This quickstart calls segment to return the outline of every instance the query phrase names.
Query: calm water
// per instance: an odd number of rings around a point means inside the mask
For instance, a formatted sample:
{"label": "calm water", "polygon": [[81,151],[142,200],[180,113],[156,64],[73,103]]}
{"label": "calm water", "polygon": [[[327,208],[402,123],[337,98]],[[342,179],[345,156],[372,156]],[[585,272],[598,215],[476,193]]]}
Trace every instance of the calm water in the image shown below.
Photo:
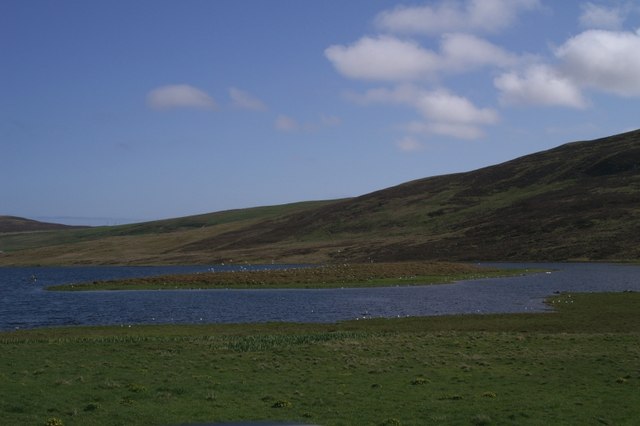
{"label": "calm water", "polygon": [[554,272],[509,278],[468,281],[448,285],[362,289],[293,290],[221,290],[54,292],[43,290],[48,285],[108,279],[177,273],[207,271],[208,267],[77,267],[55,268],[0,268],[0,330],[71,325],[114,325],[181,323],[227,323],[276,321],[299,322],[331,322],[367,317],[417,316],[474,313],[501,313],[543,311],[548,309],[542,300],[555,292],[640,291],[640,266],[600,264],[497,264],[502,267],[535,268],[548,268]]}

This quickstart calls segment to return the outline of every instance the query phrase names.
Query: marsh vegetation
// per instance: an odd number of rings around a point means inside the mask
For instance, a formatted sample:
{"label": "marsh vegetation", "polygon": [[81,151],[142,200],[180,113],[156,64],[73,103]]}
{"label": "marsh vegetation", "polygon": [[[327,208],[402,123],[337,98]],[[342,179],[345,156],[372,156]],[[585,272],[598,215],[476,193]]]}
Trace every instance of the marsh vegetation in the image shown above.
{"label": "marsh vegetation", "polygon": [[522,270],[508,270],[478,266],[469,264],[438,262],[401,262],[397,263],[373,263],[353,264],[347,263],[279,269],[256,270],[239,268],[239,270],[215,272],[215,266],[211,272],[118,280],[99,281],[50,287],[49,290],[127,290],[170,289],[261,288],[325,288],[348,287],[371,287],[395,285],[423,285],[448,283],[459,280],[518,275],[526,272]]}

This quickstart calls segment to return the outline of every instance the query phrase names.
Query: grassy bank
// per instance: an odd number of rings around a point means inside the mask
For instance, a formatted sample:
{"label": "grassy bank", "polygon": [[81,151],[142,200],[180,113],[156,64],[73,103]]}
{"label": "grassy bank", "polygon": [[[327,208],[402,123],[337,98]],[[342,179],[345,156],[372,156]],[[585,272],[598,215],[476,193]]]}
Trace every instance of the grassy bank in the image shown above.
{"label": "grassy bank", "polygon": [[357,321],[334,324],[271,324],[74,328],[35,330],[0,334],[0,417],[6,425],[45,425],[48,420],[58,420],[65,425],[167,425],[196,422],[279,419],[323,425],[526,424],[634,424],[640,416],[640,294],[636,293],[559,295],[549,302],[558,312],[545,314],[462,316]]}
{"label": "grassy bank", "polygon": [[245,270],[239,271],[225,271],[106,281],[49,287],[50,290],[80,291],[85,290],[138,290],[161,289],[181,289],[248,288],[256,289],[265,288],[323,288],[387,286],[392,285],[419,285],[448,283],[461,280],[517,275],[527,272],[522,270],[507,270],[481,267],[468,264],[440,262],[400,262],[393,263],[337,264],[314,267],[256,271]]}

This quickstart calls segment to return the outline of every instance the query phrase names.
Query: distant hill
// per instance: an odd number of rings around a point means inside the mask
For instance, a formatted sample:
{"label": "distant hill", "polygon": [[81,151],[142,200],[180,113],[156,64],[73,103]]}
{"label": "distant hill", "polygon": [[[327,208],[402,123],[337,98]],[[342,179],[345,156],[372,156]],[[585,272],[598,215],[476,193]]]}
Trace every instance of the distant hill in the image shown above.
{"label": "distant hill", "polygon": [[179,252],[182,246],[223,233],[246,227],[278,217],[313,209],[336,201],[311,201],[275,206],[268,206],[234,210],[149,222],[115,226],[106,226],[81,229],[69,227],[34,232],[26,228],[19,232],[15,226],[11,232],[0,233],[0,265],[34,265],[113,264],[208,264],[223,261],[214,257],[208,252],[183,254]]}
{"label": "distant hill", "polygon": [[55,230],[78,228],[87,228],[85,227],[70,226],[61,224],[42,222],[14,216],[0,216],[0,233],[25,232]]}
{"label": "distant hill", "polygon": [[[323,262],[328,261],[386,261],[424,259],[461,260],[640,260],[640,130],[591,141],[575,142],[493,166],[469,172],[425,178],[350,199],[233,211],[201,216],[210,218],[191,228],[176,225],[194,220],[187,218],[144,224],[80,231],[60,231],[56,241],[42,242],[0,239],[0,249],[11,255],[0,258],[0,262],[21,262],[26,258],[53,263],[210,263],[225,261]],[[226,214],[226,222],[211,219]],[[13,252],[4,247],[13,243]]]}

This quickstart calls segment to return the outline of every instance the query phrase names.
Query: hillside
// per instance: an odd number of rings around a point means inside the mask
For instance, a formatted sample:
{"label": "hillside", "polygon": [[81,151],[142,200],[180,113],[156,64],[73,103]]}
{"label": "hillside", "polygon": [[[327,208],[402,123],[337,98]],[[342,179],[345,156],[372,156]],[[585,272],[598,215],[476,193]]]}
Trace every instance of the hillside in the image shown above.
{"label": "hillside", "polygon": [[317,208],[333,201],[312,201],[273,206],[269,206],[232,210],[171,219],[124,225],[83,228],[68,227],[58,229],[26,230],[19,232],[15,228],[10,232],[0,232],[0,265],[62,265],[85,264],[152,264],[213,263],[209,253],[193,253],[185,256],[175,249],[199,240],[257,224],[273,218]]}
{"label": "hillside", "polygon": [[328,255],[330,259],[373,260],[445,259],[450,260],[539,260],[636,259],[640,257],[640,130],[594,141],[572,143],[497,165],[470,172],[422,179],[333,204],[308,212],[223,235],[180,249],[184,251],[210,249],[234,252],[253,251],[260,247],[280,247],[285,242],[309,243],[300,250],[334,248]]}
{"label": "hillside", "polygon": [[[469,172],[425,178],[351,199],[305,205],[226,224],[204,223],[197,229],[170,228],[165,234],[158,234],[157,226],[141,225],[137,228],[115,227],[108,230],[109,238],[86,239],[72,244],[60,244],[54,247],[24,247],[0,258],[0,262],[23,262],[27,259],[57,263],[81,262],[96,263],[208,263],[233,260],[238,261],[385,261],[421,259],[462,260],[615,260],[640,259],[640,130],[587,142],[574,142],[497,165]],[[131,247],[144,254],[137,257],[127,254],[123,247],[124,242]],[[89,250],[99,250],[100,255],[85,256]],[[135,233],[146,226],[150,227],[145,235]],[[4,250],[5,241],[0,235],[0,250]]]}
{"label": "hillside", "polygon": [[42,222],[14,216],[0,216],[0,233],[25,232],[40,231],[79,228],[86,228],[84,227],[70,226],[61,224]]}

